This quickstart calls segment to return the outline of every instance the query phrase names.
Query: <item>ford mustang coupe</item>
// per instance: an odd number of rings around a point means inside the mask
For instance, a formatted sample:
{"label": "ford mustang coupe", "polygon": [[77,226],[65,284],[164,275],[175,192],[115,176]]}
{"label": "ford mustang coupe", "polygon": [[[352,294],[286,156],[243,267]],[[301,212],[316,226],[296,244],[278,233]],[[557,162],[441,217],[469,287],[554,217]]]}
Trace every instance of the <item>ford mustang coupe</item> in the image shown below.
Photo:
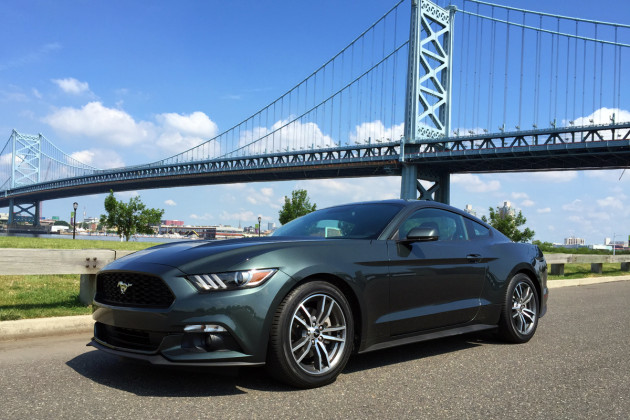
{"label": "ford mustang coupe", "polygon": [[95,330],[91,345],[106,352],[163,365],[238,366],[266,364],[271,375],[294,386],[305,388],[330,384],[340,374],[353,351],[361,353],[418,341],[493,328],[508,342],[523,343],[531,339],[547,307],[547,265],[538,246],[513,242],[492,227],[455,208],[435,202],[392,200],[343,205],[316,211],[284,225],[268,237],[209,242],[191,241],[166,244],[140,251],[113,262],[98,273],[94,308]]}

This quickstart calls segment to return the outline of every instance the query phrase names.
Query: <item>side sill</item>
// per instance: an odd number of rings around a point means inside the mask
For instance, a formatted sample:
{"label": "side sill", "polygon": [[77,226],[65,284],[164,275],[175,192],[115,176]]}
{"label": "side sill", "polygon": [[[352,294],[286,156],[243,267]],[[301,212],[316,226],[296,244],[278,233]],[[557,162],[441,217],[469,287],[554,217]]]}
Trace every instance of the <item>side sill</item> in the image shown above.
{"label": "side sill", "polygon": [[450,329],[434,332],[420,334],[392,340],[385,342],[375,344],[358,352],[360,354],[392,347],[419,342],[425,341],[457,335],[475,332],[492,329],[495,329],[498,325],[477,324],[468,326]]}

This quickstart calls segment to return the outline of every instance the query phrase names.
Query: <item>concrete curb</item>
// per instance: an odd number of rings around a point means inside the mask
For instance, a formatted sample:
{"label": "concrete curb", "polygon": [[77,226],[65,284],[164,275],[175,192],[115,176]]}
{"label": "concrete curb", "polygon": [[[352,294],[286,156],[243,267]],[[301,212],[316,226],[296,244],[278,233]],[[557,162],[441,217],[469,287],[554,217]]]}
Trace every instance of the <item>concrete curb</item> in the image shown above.
{"label": "concrete curb", "polygon": [[[21,339],[24,338],[43,337],[53,335],[61,335],[75,333],[81,333],[92,334],[94,322],[91,315],[85,315],[83,316],[71,316],[44,318],[31,319],[11,321],[0,321],[0,341]],[[588,285],[619,281],[626,281],[630,280],[630,275],[628,276],[621,276],[603,277],[548,281],[548,286],[550,289],[563,287]]]}
{"label": "concrete curb", "polygon": [[43,318],[30,319],[10,321],[0,321],[0,341],[26,338],[43,337],[53,335],[61,335],[75,333],[83,333],[92,334],[94,322],[91,315],[84,315],[82,316],[70,316]]}
{"label": "concrete curb", "polygon": [[596,284],[611,282],[622,281],[626,281],[630,280],[630,275],[626,276],[614,276],[604,277],[584,278],[578,279],[556,280],[549,280],[547,284],[549,288],[557,288],[571,286],[580,286]]}

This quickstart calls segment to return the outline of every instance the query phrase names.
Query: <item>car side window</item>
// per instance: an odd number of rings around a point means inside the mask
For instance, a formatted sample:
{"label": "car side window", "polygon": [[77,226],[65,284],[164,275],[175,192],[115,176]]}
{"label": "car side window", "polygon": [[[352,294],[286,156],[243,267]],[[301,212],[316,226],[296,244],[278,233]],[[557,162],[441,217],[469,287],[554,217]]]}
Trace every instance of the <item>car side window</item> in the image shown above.
{"label": "car side window", "polygon": [[472,239],[482,239],[490,237],[490,229],[470,219],[466,219],[466,222],[468,230],[469,238]]}
{"label": "car side window", "polygon": [[416,211],[403,222],[398,229],[397,238],[406,238],[410,230],[416,228],[432,228],[437,230],[440,241],[464,240],[468,240],[468,233],[465,227],[463,217],[457,214],[447,211],[439,209],[426,208]]}

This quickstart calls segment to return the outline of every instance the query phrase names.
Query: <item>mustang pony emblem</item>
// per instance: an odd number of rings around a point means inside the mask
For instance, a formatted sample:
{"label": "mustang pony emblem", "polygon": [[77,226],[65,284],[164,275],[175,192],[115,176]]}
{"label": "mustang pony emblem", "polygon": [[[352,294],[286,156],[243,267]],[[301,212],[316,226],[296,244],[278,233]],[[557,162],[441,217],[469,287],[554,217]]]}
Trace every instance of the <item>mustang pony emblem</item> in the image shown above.
{"label": "mustang pony emblem", "polygon": [[132,283],[126,283],[122,281],[119,281],[117,285],[117,286],[120,290],[121,295],[122,294],[125,294],[128,288],[132,286]]}

